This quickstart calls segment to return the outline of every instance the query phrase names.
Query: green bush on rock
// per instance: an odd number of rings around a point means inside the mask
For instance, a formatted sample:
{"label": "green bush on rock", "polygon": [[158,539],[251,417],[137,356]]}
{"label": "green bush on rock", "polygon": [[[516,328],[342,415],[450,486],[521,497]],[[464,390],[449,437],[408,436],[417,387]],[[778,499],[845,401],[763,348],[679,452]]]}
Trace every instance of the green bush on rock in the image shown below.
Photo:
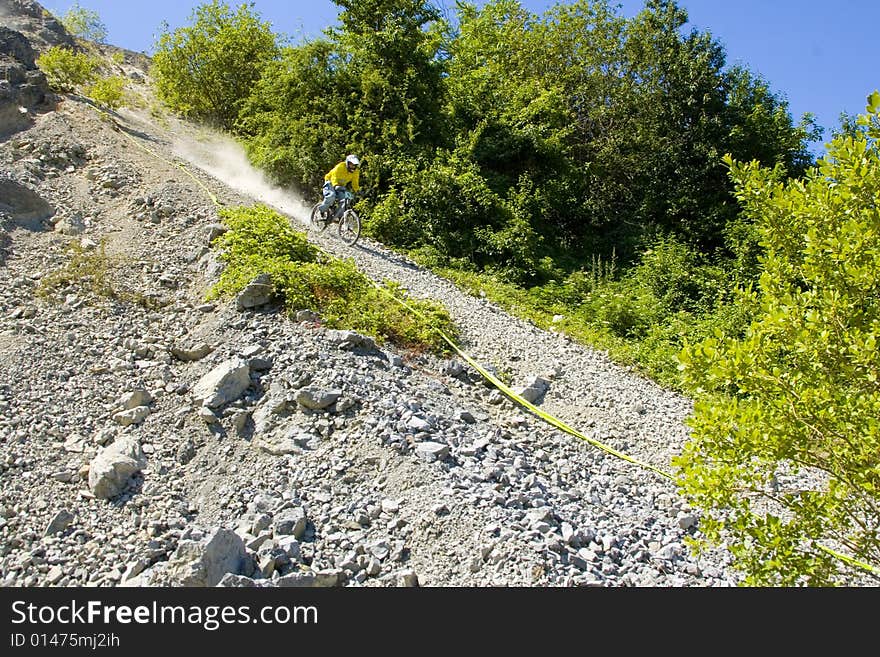
{"label": "green bush on rock", "polygon": [[[402,289],[391,284],[378,288],[349,261],[332,258],[308,242],[304,233],[294,230],[285,217],[264,205],[251,207],[223,208],[221,218],[229,230],[213,242],[226,266],[218,282],[209,292],[208,299],[225,298],[235,295],[259,275],[268,273],[277,295],[283,298],[286,310],[293,315],[297,310],[308,309],[318,312],[329,327],[355,330],[373,336],[380,343],[387,341],[417,352],[426,351],[444,353],[450,348],[437,331],[441,331],[454,339],[456,331],[448,312],[434,301],[408,298]],[[405,301],[416,313],[408,311],[391,297]]]}

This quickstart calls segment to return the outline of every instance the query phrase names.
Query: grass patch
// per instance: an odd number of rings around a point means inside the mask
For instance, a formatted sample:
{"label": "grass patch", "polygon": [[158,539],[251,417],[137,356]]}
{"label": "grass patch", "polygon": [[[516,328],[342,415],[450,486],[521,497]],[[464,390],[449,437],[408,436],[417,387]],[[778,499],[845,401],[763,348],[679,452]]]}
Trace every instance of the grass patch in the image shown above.
{"label": "grass patch", "polygon": [[[461,289],[477,297],[485,297],[512,315],[529,321],[539,328],[565,334],[577,342],[605,352],[616,363],[626,366],[668,388],[687,393],[678,366],[678,355],[686,342],[698,342],[721,331],[735,336],[748,324],[750,309],[741,302],[717,300],[712,306],[708,300],[693,310],[681,310],[683,304],[668,303],[662,294],[675,289],[675,285],[663,284],[651,286],[643,280],[648,277],[615,276],[614,266],[594,262],[587,270],[533,288],[524,288],[486,272],[478,272],[415,250],[407,253],[415,261],[454,283]],[[677,268],[664,266],[650,269],[668,276]],[[690,282],[697,279],[699,270],[681,279]],[[703,297],[711,299],[711,292]]]}
{"label": "grass patch", "polygon": [[432,271],[453,282],[461,289],[477,297],[484,296],[512,315],[529,321],[539,328],[564,334],[579,342],[607,352],[616,362],[626,365],[638,366],[635,349],[633,345],[584,316],[584,312],[547,293],[546,288],[525,289],[514,284],[502,281],[489,274],[438,266]]}
{"label": "grass patch", "polygon": [[[224,208],[220,212],[221,221],[230,229],[212,243],[226,266],[218,282],[208,291],[207,300],[233,297],[260,274],[269,274],[276,294],[283,298],[286,311],[292,316],[299,310],[308,309],[319,313],[328,327],[354,330],[372,337],[380,344],[389,342],[412,351],[446,354],[451,350],[437,330],[455,340],[457,332],[447,310],[435,301],[410,298],[405,291],[392,283],[386,282],[383,291],[376,288],[366,276],[357,269],[352,261],[333,258],[307,241],[305,234],[292,228],[286,218],[266,206],[258,205],[251,207]],[[414,314],[392,300],[388,293],[404,300],[418,312]]]}
{"label": "grass patch", "polygon": [[121,259],[109,257],[106,253],[104,240],[95,250],[87,250],[74,240],[67,246],[71,257],[67,263],[43,277],[36,288],[35,293],[37,297],[47,300],[56,300],[60,293],[75,290],[82,293],[126,303],[132,303],[148,309],[157,309],[167,304],[160,299],[137,292],[121,289],[113,285],[113,272],[125,264]]}

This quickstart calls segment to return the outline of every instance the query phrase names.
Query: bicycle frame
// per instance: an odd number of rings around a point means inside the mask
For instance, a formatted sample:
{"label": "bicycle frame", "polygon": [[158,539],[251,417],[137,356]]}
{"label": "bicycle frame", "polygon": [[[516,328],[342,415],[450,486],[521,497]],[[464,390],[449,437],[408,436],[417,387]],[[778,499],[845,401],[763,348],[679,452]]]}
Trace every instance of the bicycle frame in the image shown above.
{"label": "bicycle frame", "polygon": [[346,188],[336,187],[336,198],[331,206],[332,209],[335,205],[335,209],[330,216],[334,219],[339,219],[346,210],[350,209],[353,204],[354,194]]}

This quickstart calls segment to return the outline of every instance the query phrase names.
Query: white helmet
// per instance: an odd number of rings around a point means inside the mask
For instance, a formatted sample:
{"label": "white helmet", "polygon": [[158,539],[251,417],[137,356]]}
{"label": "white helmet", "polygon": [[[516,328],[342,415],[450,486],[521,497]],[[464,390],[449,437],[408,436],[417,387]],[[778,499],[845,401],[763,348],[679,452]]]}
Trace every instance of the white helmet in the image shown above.
{"label": "white helmet", "polygon": [[345,161],[347,165],[351,165],[357,168],[360,164],[360,160],[355,154],[350,154],[346,157]]}

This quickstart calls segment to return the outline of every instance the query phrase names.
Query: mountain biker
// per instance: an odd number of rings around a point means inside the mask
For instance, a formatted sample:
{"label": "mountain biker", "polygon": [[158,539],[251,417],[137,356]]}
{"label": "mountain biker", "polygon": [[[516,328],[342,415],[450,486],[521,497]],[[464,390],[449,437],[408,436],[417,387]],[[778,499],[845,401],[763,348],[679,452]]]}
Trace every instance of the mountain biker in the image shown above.
{"label": "mountain biker", "polygon": [[337,193],[337,186],[342,188],[350,184],[353,192],[357,193],[359,190],[359,172],[360,160],[355,154],[348,154],[344,161],[340,162],[329,171],[324,177],[325,182],[322,189],[323,200],[318,209],[322,216],[336,199]]}

